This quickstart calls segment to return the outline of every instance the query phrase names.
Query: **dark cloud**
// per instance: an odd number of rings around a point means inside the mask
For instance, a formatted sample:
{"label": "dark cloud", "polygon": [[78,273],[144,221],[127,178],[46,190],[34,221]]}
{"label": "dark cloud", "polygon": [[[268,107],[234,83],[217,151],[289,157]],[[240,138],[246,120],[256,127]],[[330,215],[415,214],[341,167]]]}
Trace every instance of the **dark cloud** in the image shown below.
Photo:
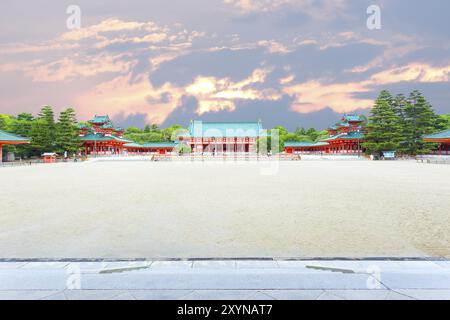
{"label": "dark cloud", "polygon": [[133,126],[133,127],[144,128],[147,123],[146,122],[146,114],[142,113],[137,113],[126,116],[122,113],[117,115],[111,120],[113,121],[115,125],[125,128]]}
{"label": "dark cloud", "polygon": [[[291,97],[285,96],[281,101],[263,101],[259,100],[253,101],[238,101],[236,111],[227,111],[211,112],[205,113],[200,116],[196,114],[197,104],[197,100],[192,97],[183,97],[181,106],[173,111],[162,125],[163,127],[175,124],[179,124],[187,126],[191,120],[214,121],[255,121],[262,120],[264,128],[272,128],[279,125],[283,125],[290,130],[294,130],[299,127],[325,129],[330,125],[336,123],[341,118],[342,114],[335,112],[328,107],[320,111],[306,114],[301,114],[290,110]],[[368,110],[361,109],[357,111],[361,114],[367,114]]]}
{"label": "dark cloud", "polygon": [[154,72],[150,76],[150,82],[157,87],[168,81],[180,86],[184,86],[190,83],[198,76],[213,76],[219,78],[228,77],[234,81],[238,81],[247,77],[252,73],[254,69],[258,68],[263,60],[264,54],[263,49],[238,50],[221,50],[213,52],[198,52],[185,55],[163,64]]}

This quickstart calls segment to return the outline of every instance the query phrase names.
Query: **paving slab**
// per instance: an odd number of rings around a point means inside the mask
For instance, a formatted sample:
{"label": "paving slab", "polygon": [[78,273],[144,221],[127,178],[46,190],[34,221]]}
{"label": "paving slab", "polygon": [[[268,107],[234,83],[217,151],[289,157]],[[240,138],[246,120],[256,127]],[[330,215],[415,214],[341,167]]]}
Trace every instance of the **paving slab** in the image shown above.
{"label": "paving slab", "polygon": [[402,289],[398,290],[395,290],[399,293],[420,300],[450,300],[450,290],[428,290],[406,289]]}
{"label": "paving slab", "polygon": [[123,292],[123,293],[116,296],[110,299],[111,300],[136,300],[136,298],[130,293],[132,292]]}
{"label": "paving slab", "polygon": [[284,268],[305,269],[308,264],[309,266],[310,262],[306,261],[299,261],[291,260],[293,261],[287,260],[277,260],[277,265],[278,263],[279,268]]}
{"label": "paving slab", "polygon": [[258,291],[250,290],[196,290],[183,297],[183,299],[190,300],[241,300],[245,299],[249,296],[253,295]]}
{"label": "paving slab", "polygon": [[319,300],[345,300],[345,299],[339,296],[333,294],[333,293],[329,291],[325,291],[316,299]]}
{"label": "paving slab", "polygon": [[27,263],[25,262],[0,262],[0,270],[7,269],[15,269],[20,268]]}
{"label": "paving slab", "polygon": [[315,300],[321,295],[324,293],[324,290],[265,290],[261,292],[263,292],[268,295],[278,300]]}
{"label": "paving slab", "polygon": [[59,293],[61,291],[55,290],[9,290],[5,291],[0,291],[0,300],[39,300],[52,295]]}
{"label": "paving slab", "polygon": [[194,291],[192,290],[134,290],[130,293],[138,300],[175,300],[182,299]]}
{"label": "paving slab", "polygon": [[37,269],[9,269],[0,271],[0,290],[65,290],[71,275],[67,273],[64,269],[56,269],[52,270],[46,269],[41,270]]}
{"label": "paving slab", "polygon": [[151,268],[155,269],[160,268],[164,268],[183,269],[187,269],[192,268],[193,262],[194,261],[155,261],[151,264]]}
{"label": "paving slab", "polygon": [[276,300],[275,298],[265,293],[263,292],[265,291],[258,291],[254,293],[247,296],[246,299],[247,300],[260,300],[264,301],[271,300]]}
{"label": "paving slab", "polygon": [[253,261],[249,260],[245,260],[241,261],[237,261],[236,264],[237,268],[242,269],[274,269],[278,268],[278,265],[276,261],[268,260]]}
{"label": "paving slab", "polygon": [[361,274],[345,274],[329,272],[298,272],[294,270],[280,269],[245,269],[212,271],[195,269],[176,271],[162,268],[161,270],[154,269],[142,270],[124,273],[104,274],[86,274],[82,276],[82,289],[113,289],[117,290],[124,289],[211,289],[234,290],[249,289],[340,289],[367,289],[368,280],[374,281],[369,275]]}
{"label": "paving slab", "polygon": [[236,268],[237,262],[233,260],[207,260],[205,261],[194,261],[193,266],[193,268],[210,268],[214,269],[221,268],[233,269]]}
{"label": "paving slab", "polygon": [[181,299],[202,300],[217,299],[221,300],[234,299],[306,299],[310,300],[321,299],[374,300],[393,299],[450,299],[450,270],[444,261],[320,261],[253,260],[196,260],[194,261],[143,261],[131,262],[123,261],[26,263],[18,262],[3,262],[0,271],[0,299],[69,299],[73,300],[122,299]]}
{"label": "paving slab", "polygon": [[20,268],[25,269],[34,269],[32,270],[39,269],[63,269],[69,265],[71,263],[67,262],[27,262]]}
{"label": "paving slab", "polygon": [[64,292],[67,299],[70,300],[106,300],[111,299],[122,294],[126,292],[127,291],[117,290],[65,290]]}
{"label": "paving slab", "polygon": [[388,290],[326,290],[326,292],[333,295],[346,300],[385,300],[387,297],[390,291]]}
{"label": "paving slab", "polygon": [[403,273],[395,271],[396,272],[382,272],[379,279],[387,288],[395,290],[398,289],[450,289],[450,274],[446,273],[428,272],[430,273],[410,272],[405,272]]}
{"label": "paving slab", "polygon": [[39,300],[67,300],[67,298],[64,292],[59,292],[45,297]]}

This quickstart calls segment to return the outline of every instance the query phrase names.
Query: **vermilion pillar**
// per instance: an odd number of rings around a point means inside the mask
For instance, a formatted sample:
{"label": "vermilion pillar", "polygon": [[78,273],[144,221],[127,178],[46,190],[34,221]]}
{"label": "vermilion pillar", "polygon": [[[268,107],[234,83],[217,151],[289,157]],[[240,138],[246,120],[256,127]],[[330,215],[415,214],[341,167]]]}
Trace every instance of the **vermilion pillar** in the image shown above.
{"label": "vermilion pillar", "polygon": [[2,161],[2,149],[3,145],[1,143],[0,145],[0,164]]}

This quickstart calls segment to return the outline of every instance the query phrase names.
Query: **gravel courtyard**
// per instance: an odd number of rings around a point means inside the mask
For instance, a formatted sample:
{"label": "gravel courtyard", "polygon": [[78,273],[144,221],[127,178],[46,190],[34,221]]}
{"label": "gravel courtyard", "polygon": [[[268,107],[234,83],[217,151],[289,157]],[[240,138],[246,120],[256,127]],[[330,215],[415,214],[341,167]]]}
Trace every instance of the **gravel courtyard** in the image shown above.
{"label": "gravel courtyard", "polygon": [[181,163],[137,161],[74,163],[5,168],[0,168],[0,179],[2,186],[0,194],[0,258],[170,258],[271,257],[282,258],[297,257],[450,257],[450,166],[408,162],[332,161],[311,161],[268,163],[227,163],[209,162]]}

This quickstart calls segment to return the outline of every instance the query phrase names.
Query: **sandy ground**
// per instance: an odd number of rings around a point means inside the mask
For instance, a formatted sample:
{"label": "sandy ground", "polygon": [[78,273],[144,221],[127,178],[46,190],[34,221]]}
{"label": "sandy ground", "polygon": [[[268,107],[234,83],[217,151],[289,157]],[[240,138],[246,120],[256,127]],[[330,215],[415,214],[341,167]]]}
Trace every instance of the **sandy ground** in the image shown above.
{"label": "sandy ground", "polygon": [[0,258],[158,258],[181,257],[341,257],[450,256],[450,166],[400,162],[302,161],[274,163],[186,163],[120,162],[71,163],[26,167],[0,168],[1,193],[0,224]]}

